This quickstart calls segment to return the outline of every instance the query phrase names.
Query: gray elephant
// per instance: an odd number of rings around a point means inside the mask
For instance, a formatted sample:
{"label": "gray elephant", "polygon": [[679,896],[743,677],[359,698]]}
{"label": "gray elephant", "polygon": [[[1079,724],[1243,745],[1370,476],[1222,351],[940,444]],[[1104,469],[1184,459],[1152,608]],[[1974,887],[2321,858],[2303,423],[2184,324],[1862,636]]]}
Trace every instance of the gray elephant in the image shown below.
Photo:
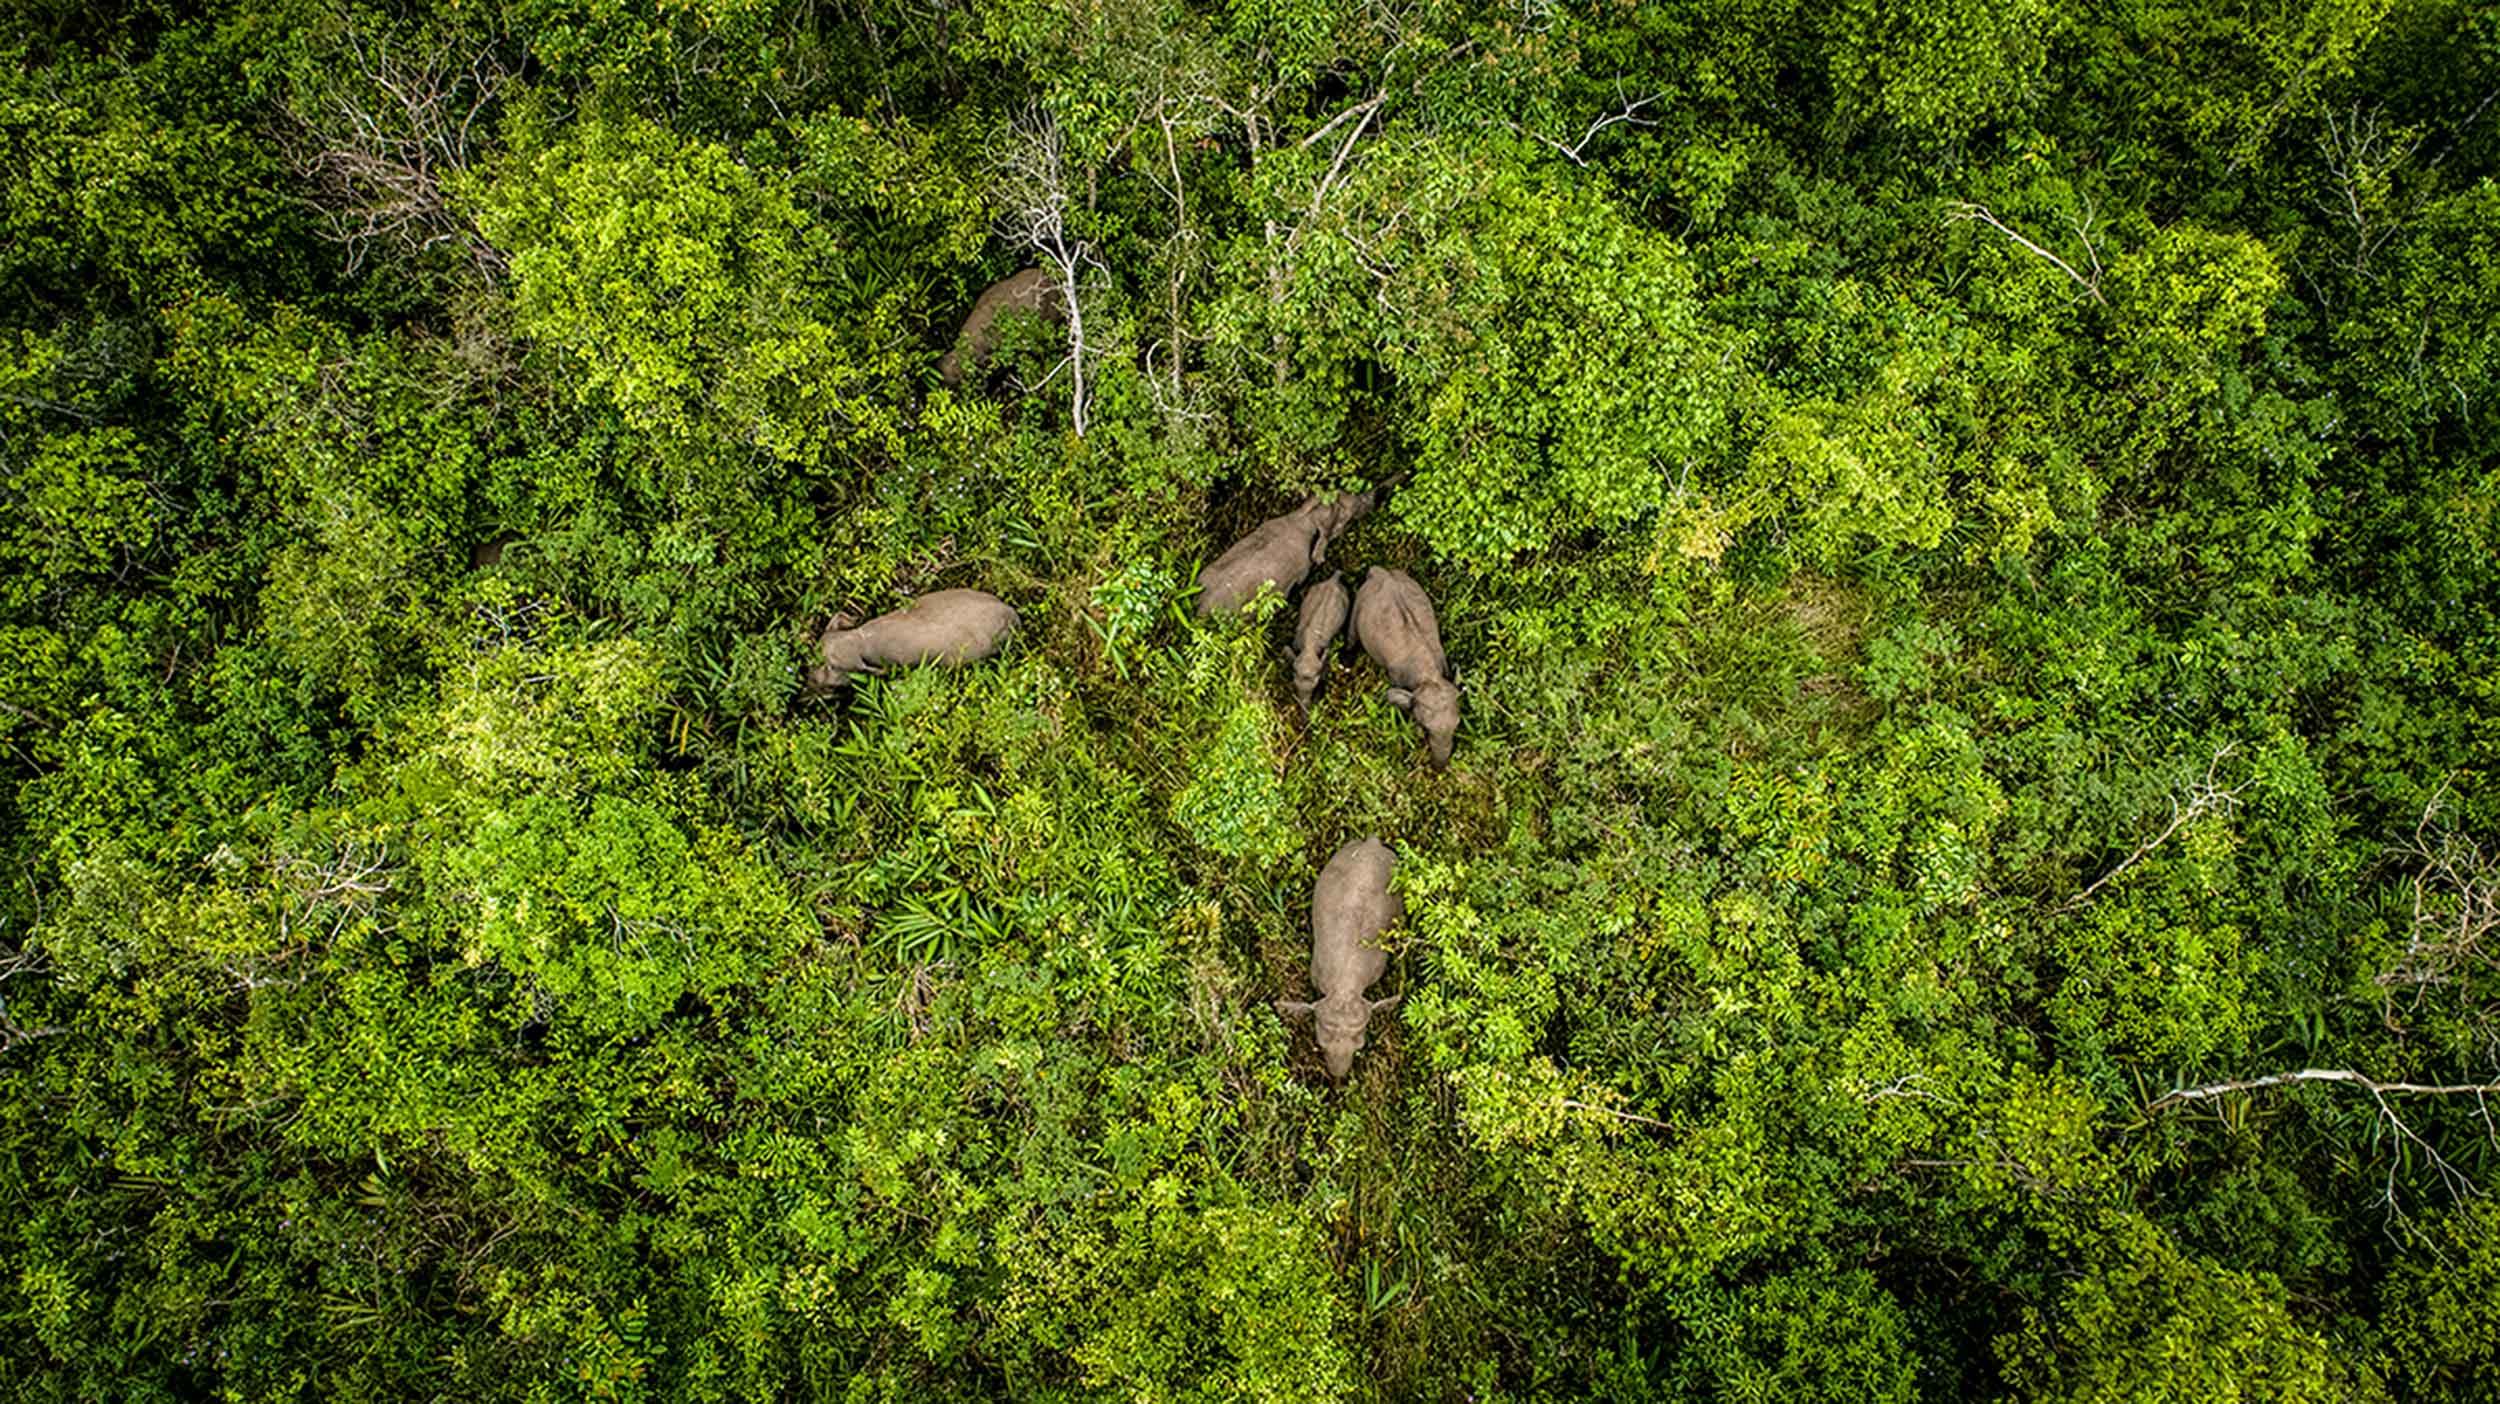
{"label": "gray elephant", "polygon": [[1435,612],[1429,596],[1408,574],[1392,569],[1371,569],[1354,601],[1348,636],[1377,662],[1388,677],[1387,701],[1417,723],[1426,733],[1431,761],[1437,769],[1448,766],[1460,717],[1459,692],[1442,645]]}
{"label": "gray elephant", "polygon": [[1401,996],[1371,1002],[1364,992],[1386,971],[1387,955],[1379,943],[1379,936],[1404,915],[1403,901],[1389,886],[1396,857],[1377,836],[1347,842],[1325,864],[1315,886],[1311,912],[1313,939],[1311,982],[1323,997],[1316,1001],[1277,1000],[1279,1014],[1294,1019],[1317,1013],[1317,1037],[1330,1078],[1341,1081],[1349,1074],[1355,1055],[1365,1046],[1368,1022],[1373,1015],[1394,1009]]}
{"label": "gray elephant", "polygon": [[820,689],[846,688],[856,675],[882,673],[887,667],[937,663],[955,666],[995,655],[1019,620],[1016,611],[995,596],[978,590],[954,589],[923,595],[902,608],[860,624],[847,614],[835,616],[817,643],[823,664],[808,670],[809,683]]}
{"label": "gray elephant", "polygon": [[1002,315],[1019,312],[1033,314],[1054,325],[1065,320],[1064,294],[1056,280],[1040,269],[1027,269],[993,284],[979,295],[955,342],[939,363],[939,374],[946,387],[960,389],[966,371],[979,372],[1001,340],[998,320]]}
{"label": "gray elephant", "polygon": [[1305,591],[1301,602],[1294,639],[1292,661],[1295,692],[1302,708],[1308,712],[1351,611],[1351,594],[1340,574],[1334,574]]}
{"label": "gray elephant", "polygon": [[1201,571],[1197,611],[1203,616],[1237,613],[1266,588],[1289,594],[1320,563],[1332,542],[1373,507],[1376,493],[1370,491],[1325,499],[1314,494],[1289,513],[1266,520]]}

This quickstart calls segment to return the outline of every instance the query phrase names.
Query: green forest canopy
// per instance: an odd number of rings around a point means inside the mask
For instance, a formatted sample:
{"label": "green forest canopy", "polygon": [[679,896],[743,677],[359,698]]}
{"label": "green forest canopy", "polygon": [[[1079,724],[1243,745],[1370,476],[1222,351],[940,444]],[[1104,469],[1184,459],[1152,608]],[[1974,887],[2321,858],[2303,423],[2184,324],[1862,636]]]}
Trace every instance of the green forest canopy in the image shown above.
{"label": "green forest canopy", "polygon": [[[2500,914],[2500,11],[2465,0],[2011,3],[1754,0],[444,0],[434,5],[16,1],[0,61],[0,1389],[13,1399],[2496,1399],[2500,1383]],[[1304,492],[1392,486],[1331,562],[1406,568],[1433,593],[1467,696],[1455,763],[1435,774],[1370,664],[1341,664],[1307,719],[1290,702],[1277,615],[1210,625],[1185,608],[1198,565]],[[1308,995],[1306,904],[1321,859],[1366,832],[1400,850],[1389,1014],[1341,1088],[1269,1001]],[[1025,621],[1000,660],[804,693],[812,629],[949,586],[997,592]],[[1073,275],[1084,334],[1013,320],[985,383],[943,388],[935,364],[979,290],[1028,265]]]}

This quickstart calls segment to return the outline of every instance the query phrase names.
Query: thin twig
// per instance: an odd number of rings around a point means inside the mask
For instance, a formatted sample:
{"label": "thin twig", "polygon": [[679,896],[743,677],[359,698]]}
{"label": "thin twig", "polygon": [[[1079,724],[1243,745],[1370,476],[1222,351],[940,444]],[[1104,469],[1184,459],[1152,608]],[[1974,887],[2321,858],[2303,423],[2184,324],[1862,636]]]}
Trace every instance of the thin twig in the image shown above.
{"label": "thin twig", "polygon": [[1672,1123],[1643,1115],[1585,1103],[1570,1099],[1561,1099],[1555,1104],[1562,1108],[1592,1113],[1624,1121],[1654,1126],[1670,1130],[1675,1129]]}

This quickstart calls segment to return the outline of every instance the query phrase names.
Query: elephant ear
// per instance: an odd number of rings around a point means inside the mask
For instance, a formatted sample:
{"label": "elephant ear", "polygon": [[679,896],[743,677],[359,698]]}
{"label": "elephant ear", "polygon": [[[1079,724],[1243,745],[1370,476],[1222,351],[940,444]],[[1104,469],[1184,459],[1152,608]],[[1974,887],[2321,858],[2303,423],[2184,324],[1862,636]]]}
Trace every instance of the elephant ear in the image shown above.
{"label": "elephant ear", "polygon": [[1411,710],[1414,700],[1412,692],[1402,688],[1391,687],[1385,690],[1384,696],[1389,705],[1403,712]]}
{"label": "elephant ear", "polygon": [[1374,1015],[1382,1014],[1392,1011],[1403,1001],[1402,993],[1369,1003],[1369,1012]]}
{"label": "elephant ear", "polygon": [[1312,1002],[1279,999],[1274,1002],[1274,1006],[1281,1015],[1290,1019],[1307,1018],[1317,1006]]}

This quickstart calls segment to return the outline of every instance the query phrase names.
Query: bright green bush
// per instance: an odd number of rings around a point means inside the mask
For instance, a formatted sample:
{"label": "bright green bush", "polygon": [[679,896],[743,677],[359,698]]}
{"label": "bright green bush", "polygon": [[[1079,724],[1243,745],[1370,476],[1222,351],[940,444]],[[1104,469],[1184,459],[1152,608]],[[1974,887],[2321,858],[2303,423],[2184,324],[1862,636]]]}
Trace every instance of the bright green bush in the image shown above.
{"label": "bright green bush", "polygon": [[484,230],[511,253],[518,329],[566,357],[580,393],[614,405],[634,427],[682,442],[722,439],[785,462],[814,463],[854,435],[891,440],[898,427],[887,392],[899,369],[885,325],[837,325],[836,269],[845,252],[804,211],[791,187],[711,143],[686,144],[649,122],[592,123],[492,188],[481,214]]}

